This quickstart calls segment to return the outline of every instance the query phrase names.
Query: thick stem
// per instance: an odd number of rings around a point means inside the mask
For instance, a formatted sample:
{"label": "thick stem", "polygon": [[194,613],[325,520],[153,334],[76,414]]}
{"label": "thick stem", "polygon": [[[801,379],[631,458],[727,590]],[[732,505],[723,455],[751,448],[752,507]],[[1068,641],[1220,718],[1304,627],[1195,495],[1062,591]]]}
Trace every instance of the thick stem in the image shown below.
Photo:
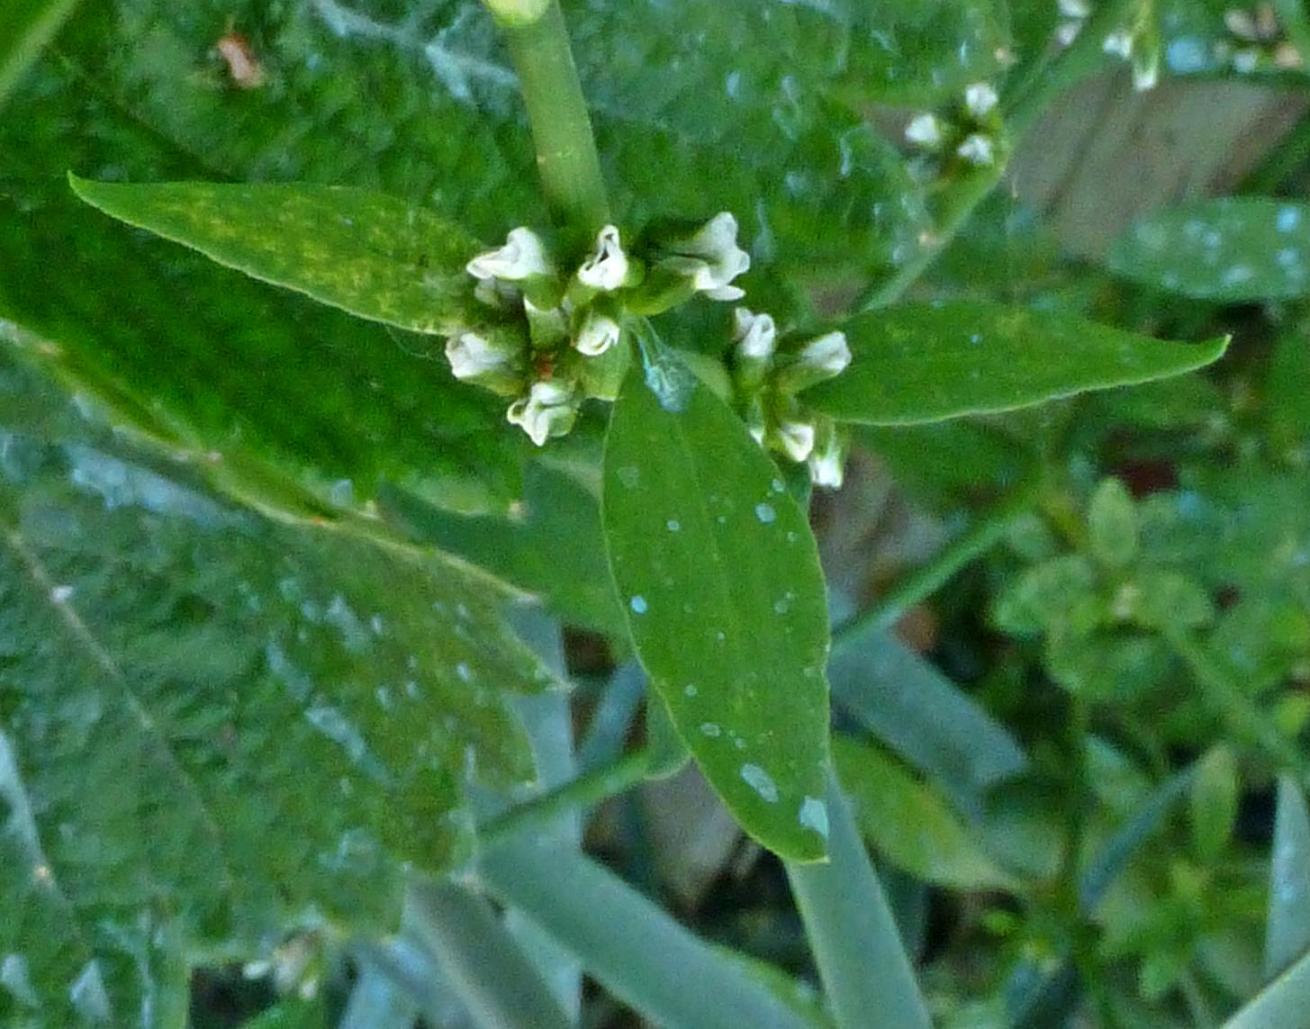
{"label": "thick stem", "polygon": [[580,240],[595,233],[611,217],[590,121],[558,0],[542,3],[523,0],[487,0],[502,30],[516,69],[536,148],[537,162],[547,204],[560,227]]}

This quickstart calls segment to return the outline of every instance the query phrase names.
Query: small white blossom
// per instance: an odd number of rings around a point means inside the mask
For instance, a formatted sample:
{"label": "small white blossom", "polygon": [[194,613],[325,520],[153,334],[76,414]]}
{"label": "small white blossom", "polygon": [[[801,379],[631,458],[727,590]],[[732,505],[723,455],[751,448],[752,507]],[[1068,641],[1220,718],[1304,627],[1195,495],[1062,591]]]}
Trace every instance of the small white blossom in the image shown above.
{"label": "small white blossom", "polygon": [[996,106],[999,100],[997,92],[989,83],[981,82],[968,86],[965,93],[965,103],[967,111],[976,119],[981,119],[987,116]]}
{"label": "small white blossom", "polygon": [[815,486],[838,490],[844,482],[844,457],[843,448],[836,432],[829,430],[820,444],[816,446],[808,459],[808,465],[812,482]]}
{"label": "small white blossom", "polygon": [[989,136],[979,133],[969,135],[957,148],[956,153],[967,162],[981,167],[990,166],[995,163],[995,149],[993,141]]}
{"label": "small white blossom", "polygon": [[666,267],[692,278],[695,289],[716,300],[734,301],[744,297],[744,291],[730,284],[734,279],[749,270],[751,263],[749,254],[737,245],[738,225],[736,218],[729,212],[721,212],[690,236],[670,243],[667,248],[675,256],[664,262]]}
{"label": "small white blossom", "polygon": [[512,230],[508,235],[506,243],[500,248],[483,253],[469,261],[466,267],[469,274],[481,280],[496,279],[514,282],[551,273],[551,268],[546,249],[540,237],[526,227],[520,227]]}
{"label": "small white blossom", "polygon": [[1132,78],[1134,90],[1138,92],[1144,92],[1152,90],[1158,85],[1160,65],[1158,53],[1153,53],[1144,59],[1135,61],[1132,70]]}
{"label": "small white blossom", "polygon": [[574,342],[575,350],[586,356],[599,356],[606,352],[619,341],[621,334],[621,327],[618,321],[593,309],[586,316]]}
{"label": "small white blossom", "polygon": [[793,461],[800,462],[808,459],[814,448],[816,437],[815,427],[809,423],[802,422],[780,421],[777,427],[777,439],[786,455]]}
{"label": "small white blossom", "polygon": [[1058,10],[1063,17],[1074,19],[1085,19],[1090,16],[1091,8],[1088,0],[1058,0]]}
{"label": "small white blossom", "polygon": [[905,137],[908,142],[927,149],[934,149],[941,145],[943,137],[942,127],[940,121],[934,114],[924,113],[916,116],[907,125],[904,132]]}
{"label": "small white blossom", "polygon": [[1066,47],[1071,46],[1083,29],[1083,21],[1062,21],[1056,28],[1055,36],[1059,46]]}
{"label": "small white blossom", "polygon": [[1223,17],[1224,22],[1229,32],[1241,39],[1254,42],[1260,38],[1259,30],[1255,19],[1250,12],[1240,8],[1230,8],[1225,11]]}
{"label": "small white blossom", "polygon": [[583,284],[592,288],[607,292],[615,290],[622,286],[628,276],[629,261],[622,247],[618,227],[606,224],[598,233],[595,252],[583,262],[577,273],[578,280]]}
{"label": "small white blossom", "polygon": [[508,362],[508,356],[502,348],[475,332],[467,331],[452,337],[446,342],[445,353],[456,379],[466,380],[503,368]]}
{"label": "small white blossom", "polygon": [[1262,54],[1257,48],[1248,48],[1236,52],[1232,58],[1232,66],[1238,73],[1249,74],[1257,69]]}
{"label": "small white blossom", "polygon": [[1118,30],[1107,35],[1103,41],[1102,48],[1105,53],[1118,56],[1126,60],[1131,57],[1134,44],[1133,35],[1127,30]]}
{"label": "small white blossom", "polygon": [[798,364],[830,377],[839,374],[850,364],[852,357],[847,338],[842,331],[834,331],[825,334],[805,344],[798,354]]}
{"label": "small white blossom", "polygon": [[528,397],[514,402],[507,410],[506,417],[508,422],[520,426],[537,446],[542,446],[548,438],[565,434],[572,426],[577,414],[577,407],[572,388],[555,380],[533,382]]}
{"label": "small white blossom", "polygon": [[745,308],[737,308],[734,312],[734,338],[737,343],[738,356],[747,359],[761,361],[770,359],[775,352],[777,331],[774,319],[766,313],[756,314]]}

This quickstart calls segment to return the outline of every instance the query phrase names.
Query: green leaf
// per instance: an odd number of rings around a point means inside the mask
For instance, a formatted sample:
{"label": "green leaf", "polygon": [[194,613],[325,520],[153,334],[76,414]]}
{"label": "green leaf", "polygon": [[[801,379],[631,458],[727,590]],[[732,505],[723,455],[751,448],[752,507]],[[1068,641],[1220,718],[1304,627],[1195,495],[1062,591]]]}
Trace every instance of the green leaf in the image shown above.
{"label": "green leaf", "polygon": [[8,432],[0,478],[0,786],[9,819],[0,835],[0,953],[15,955],[27,992],[56,1024],[75,1024],[75,1007],[108,1011],[112,1024],[135,1025],[147,999],[162,1011],[183,1006],[188,961],[212,955],[253,957],[297,924],[376,933],[394,928],[407,867],[441,868],[466,850],[470,835],[460,786],[471,753],[483,781],[504,787],[532,776],[530,751],[502,690],[536,691],[549,679],[501,625],[486,585],[440,557],[386,549],[338,533],[298,531],[224,504],[182,465],[157,465],[127,450],[112,434],[86,424],[83,439],[50,444]]}
{"label": "green leaf", "polygon": [[932,1025],[900,934],[836,776],[829,776],[828,809],[832,817],[831,855],[829,863],[786,863],[787,873],[826,994],[839,1026],[849,1029],[870,1024],[872,1012],[878,1012],[877,1021],[890,1026],[925,1029]]}
{"label": "green leaf", "polygon": [[867,840],[897,866],[927,882],[962,889],[1015,889],[1015,880],[996,866],[946,803],[940,793],[929,784],[919,782],[877,748],[838,735],[833,742],[835,766],[847,791],[857,825]]}
{"label": "green leaf", "polygon": [[1306,952],[1223,1025],[1225,1029],[1310,1029],[1310,952]]}
{"label": "green leaf", "polygon": [[806,518],[787,492],[775,465],[751,438],[741,420],[661,344],[648,343],[642,362],[636,362],[614,407],[604,460],[603,521],[611,567],[639,659],[706,777],[749,833],[783,856],[810,861],[824,855],[824,779],[827,760],[828,704],[824,669],[829,639],[823,580]]}
{"label": "green leaf", "polygon": [[738,963],[693,935],[667,913],[600,864],[574,851],[517,838],[482,856],[478,875],[497,898],[522,910],[579,958],[587,972],[613,995],[657,1025],[695,1026],[699,1029],[738,1029],[742,1026],[767,1026],[773,1029],[802,1029],[812,1024]]}
{"label": "green leaf", "polygon": [[75,8],[78,0],[8,0],[0,12],[0,107],[10,91]]}
{"label": "green leaf", "polygon": [[1189,799],[1189,811],[1193,845],[1199,857],[1205,861],[1214,861],[1219,856],[1232,834],[1236,821],[1240,789],[1236,759],[1231,749],[1223,745],[1217,745],[1209,750],[1198,762],[1191,783]]}
{"label": "green leaf", "polygon": [[1167,209],[1139,222],[1115,243],[1108,256],[1108,267],[1117,274],[1144,285],[1204,300],[1231,303],[1270,299],[1290,299],[1310,293],[1310,206],[1268,198],[1242,198],[1211,199]]}
{"label": "green leaf", "polygon": [[1097,488],[1091,499],[1088,514],[1090,551],[1101,563],[1112,569],[1122,569],[1131,563],[1136,555],[1138,536],[1135,505],[1127,488],[1119,479],[1106,478]]}
{"label": "green leaf", "polygon": [[1281,776],[1278,781],[1276,810],[1271,855],[1268,922],[1266,932],[1264,970],[1267,978],[1273,978],[1310,947],[1310,816],[1301,787],[1289,776]]}
{"label": "green leaf", "polygon": [[177,458],[207,469],[212,480],[261,508],[297,515],[334,518],[375,498],[383,482],[451,506],[484,507],[512,491],[521,443],[503,431],[503,410],[489,396],[455,381],[428,337],[405,336],[250,280],[183,249],[133,232],[82,205],[61,185],[15,183],[0,198],[0,316],[34,332],[35,336],[11,341],[112,420],[162,445]]}
{"label": "green leaf", "polygon": [[261,184],[161,183],[141,185],[91,181],[69,176],[74,191],[89,204],[118,219],[194,249],[224,265],[359,316],[416,332],[450,334],[486,319],[473,296],[474,281],[463,266],[482,248],[471,236],[433,212],[381,193],[337,186]]}
{"label": "green leaf", "polygon": [[1014,308],[988,301],[954,301],[936,305],[907,305],[861,315],[844,325],[854,359],[843,374],[802,394],[817,409],[844,421],[880,425],[909,424],[1022,408],[1086,391],[1147,382],[1197,369],[1221,357],[1228,343],[1223,338],[1196,345],[1162,341],[1091,323],[1071,315]]}

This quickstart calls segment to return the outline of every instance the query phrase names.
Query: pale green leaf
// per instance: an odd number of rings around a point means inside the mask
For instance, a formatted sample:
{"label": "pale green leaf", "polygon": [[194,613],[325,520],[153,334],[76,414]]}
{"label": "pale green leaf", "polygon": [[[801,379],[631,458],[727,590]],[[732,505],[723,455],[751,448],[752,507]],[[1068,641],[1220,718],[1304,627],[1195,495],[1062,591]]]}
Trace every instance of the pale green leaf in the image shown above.
{"label": "pale green leaf", "polygon": [[1310,1025],[1310,952],[1305,952],[1300,957],[1224,1024],[1224,1029],[1307,1029]]}
{"label": "pale green leaf", "polygon": [[934,305],[906,305],[858,316],[844,325],[854,358],[845,373],[802,394],[807,403],[841,420],[876,425],[909,424],[1021,408],[1087,391],[1147,382],[1201,368],[1222,356],[1228,343],[1222,339],[1193,344],[1162,341],[1086,321],[1073,315],[1014,308],[989,301],[955,301]]}
{"label": "pale green leaf", "polygon": [[947,804],[941,794],[929,784],[918,781],[880,750],[840,735],[833,740],[835,766],[847,792],[857,825],[867,840],[893,864],[927,882],[962,889],[1015,889],[1015,880],[997,866]]}
{"label": "pale green leaf", "polygon": [[1201,860],[1212,861],[1219,856],[1232,834],[1236,821],[1240,790],[1236,759],[1230,747],[1221,744],[1213,747],[1198,761],[1190,786],[1189,811],[1193,846]]}
{"label": "pale green leaf", "polygon": [[1310,947],[1310,817],[1301,787],[1291,777],[1283,776],[1278,779],[1277,800],[1271,856],[1268,923],[1266,933],[1264,970],[1267,977],[1273,978]]}
{"label": "pale green leaf", "polygon": [[1088,512],[1089,544],[1092,554],[1102,563],[1112,569],[1124,568],[1135,558],[1138,540],[1135,505],[1127,487],[1117,478],[1107,478],[1097,488],[1091,499]]}
{"label": "pale green leaf", "polygon": [[473,298],[474,281],[464,265],[483,248],[465,232],[436,213],[381,193],[345,187],[307,184],[224,184],[199,182],[131,184],[92,181],[70,176],[73,189],[86,202],[113,217],[192,248],[226,266],[362,317],[417,332],[447,334],[481,323],[487,313]]}
{"label": "pale green leaf", "polygon": [[613,411],[604,461],[603,520],[611,567],[638,657],[705,775],[749,833],[782,855],[803,860],[822,857],[828,718],[827,686],[824,673],[828,644],[827,610],[815,544],[805,517],[787,491],[776,467],[750,436],[740,419],[670,352],[651,340],[641,362],[635,362]]}
{"label": "pale green leaf", "polygon": [[1243,197],[1207,200],[1170,208],[1142,220],[1116,242],[1107,259],[1113,272],[1143,285],[1204,300],[1228,303],[1300,297],[1310,292],[1310,205],[1268,198]]}

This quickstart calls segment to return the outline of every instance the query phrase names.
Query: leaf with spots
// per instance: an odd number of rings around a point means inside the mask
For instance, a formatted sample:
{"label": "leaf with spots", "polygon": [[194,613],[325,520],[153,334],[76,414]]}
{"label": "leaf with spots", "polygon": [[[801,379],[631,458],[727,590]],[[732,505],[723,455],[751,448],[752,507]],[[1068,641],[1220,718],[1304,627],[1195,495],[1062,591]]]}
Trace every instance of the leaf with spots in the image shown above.
{"label": "leaf with spots", "polygon": [[1296,298],[1310,294],[1310,205],[1265,198],[1222,198],[1172,207],[1140,221],[1114,244],[1108,258],[1110,270],[1139,284],[1203,300],[1227,303]]}
{"label": "leaf with spots", "polygon": [[808,404],[840,420],[873,425],[913,424],[1026,407],[1088,391],[1147,382],[1195,370],[1217,360],[1227,348],[1226,338],[1193,344],[1162,341],[1083,320],[1072,315],[1016,308],[989,301],[956,301],[939,304],[912,304],[858,316],[844,325],[854,358],[845,373],[803,394]]}
{"label": "leaf with spots", "polygon": [[464,266],[481,248],[473,238],[435,213],[381,193],[343,187],[306,184],[223,184],[199,182],[132,184],[89,181],[72,176],[72,188],[83,200],[113,217],[204,253],[215,261],[272,284],[288,288],[365,318],[417,332],[448,334],[486,319],[486,310],[473,297],[474,281]]}
{"label": "leaf with spots", "polygon": [[[502,788],[531,778],[531,755],[508,694],[538,690],[550,681],[502,625],[486,584],[442,558],[383,548],[328,530],[300,531],[224,503],[186,466],[151,460],[94,422],[51,443],[12,425],[0,408],[0,870],[0,1016],[24,1025],[74,1025],[90,1014],[115,1027],[181,1024],[190,961],[260,957],[291,929],[382,933],[396,927],[408,867],[442,869],[467,851],[471,833],[462,790],[467,769]],[[5,381],[27,377],[25,395],[60,402],[59,393],[0,352]]]}
{"label": "leaf with spots", "polygon": [[638,656],[704,774],[748,832],[774,851],[796,860],[815,860],[825,854],[828,703],[824,671],[829,640],[824,585],[806,516],[788,494],[775,465],[753,441],[739,418],[655,339],[648,337],[615,405],[606,444],[603,474],[603,522],[611,567]]}

